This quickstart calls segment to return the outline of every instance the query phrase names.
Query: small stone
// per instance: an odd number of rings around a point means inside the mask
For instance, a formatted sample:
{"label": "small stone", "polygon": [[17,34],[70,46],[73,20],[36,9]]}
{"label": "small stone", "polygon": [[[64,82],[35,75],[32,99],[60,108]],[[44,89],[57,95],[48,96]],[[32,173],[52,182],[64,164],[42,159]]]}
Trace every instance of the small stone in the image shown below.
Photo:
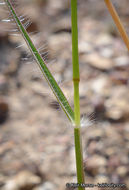
{"label": "small stone", "polygon": [[129,75],[128,72],[124,71],[112,71],[114,72],[110,73],[110,75],[112,82],[119,85],[122,84],[127,84],[129,79]]}
{"label": "small stone", "polygon": [[88,159],[86,163],[86,168],[85,168],[87,173],[89,173],[89,174],[94,176],[100,173],[100,168],[102,167],[106,167],[107,163],[106,157],[105,159],[104,157],[97,155],[93,155],[89,158]]}
{"label": "small stone", "polygon": [[[112,105],[109,107],[107,107],[106,117],[115,121],[120,120],[122,120],[128,118],[129,114],[129,107],[127,106],[128,104],[124,98],[124,100],[120,99],[116,99],[116,100],[113,99],[112,101]],[[108,104],[108,106],[111,104],[106,103],[106,107]]]}
{"label": "small stone", "polygon": [[93,46],[91,44],[84,41],[83,41],[79,43],[79,54],[81,55],[85,53],[88,53],[86,54],[93,52]]}
{"label": "small stone", "polygon": [[119,166],[121,167],[118,167],[116,171],[119,176],[121,177],[125,177],[128,171],[128,168],[124,166]]}
{"label": "small stone", "polygon": [[117,121],[123,118],[123,112],[122,111],[117,109],[118,108],[113,108],[115,109],[111,108],[113,109],[107,111],[105,115],[106,115],[106,117],[115,121]]}
{"label": "small stone", "polygon": [[118,156],[116,155],[112,155],[109,159],[108,163],[109,169],[111,169],[113,172],[114,168],[117,168],[120,164],[120,160]]}
{"label": "small stone", "polygon": [[37,2],[40,7],[45,7],[47,5],[48,1],[46,0],[35,0],[36,5],[37,4]]}
{"label": "small stone", "polygon": [[41,183],[41,181],[40,177],[39,177],[28,171],[24,171],[20,172],[17,176],[13,177],[14,178],[6,182],[6,184],[3,188],[3,190],[24,190],[22,189],[26,190],[30,190]]}
{"label": "small stone", "polygon": [[94,67],[100,70],[109,70],[113,68],[114,67],[114,63],[110,60],[100,56],[98,54],[94,53],[94,54],[87,55],[86,60],[87,63],[93,67]]}
{"label": "small stone", "polygon": [[88,132],[88,137],[86,137],[90,140],[91,139],[95,139],[99,137],[100,138],[104,136],[104,131],[101,129],[97,128],[95,129],[96,128],[92,129],[92,130]]}
{"label": "small stone", "polygon": [[104,33],[106,34],[100,34],[97,39],[96,42],[97,45],[102,46],[107,46],[112,45],[113,39],[111,36],[111,35]]}
{"label": "small stone", "polygon": [[48,4],[47,8],[48,6],[47,13],[48,14],[51,16],[53,16],[55,13],[56,15],[61,11],[67,9],[69,6],[69,2],[68,1],[64,1],[56,0],[54,1],[48,0]]}
{"label": "small stone", "polygon": [[127,56],[120,56],[122,57],[115,58],[114,61],[116,63],[116,67],[124,67],[129,65],[129,57]]}
{"label": "small stone", "polygon": [[101,183],[100,184],[104,183],[108,183],[109,182],[109,178],[107,176],[103,175],[98,175],[95,179],[95,184]]}
{"label": "small stone", "polygon": [[100,55],[104,57],[105,58],[112,58],[113,54],[113,49],[111,48],[102,48],[100,51]]}
{"label": "small stone", "polygon": [[40,190],[56,190],[56,185],[48,181],[44,182],[46,183],[42,183],[44,184],[40,186],[39,189]]}
{"label": "small stone", "polygon": [[125,87],[127,86],[121,85],[120,86],[114,87],[111,92],[111,98],[110,98],[106,100],[105,101],[106,114],[105,115],[107,118],[115,121],[121,120],[125,120],[127,119],[128,121],[129,112],[129,108],[128,104],[129,98],[129,90]]}
{"label": "small stone", "polygon": [[91,87],[94,92],[102,96],[103,97],[104,96],[108,96],[110,93],[111,83],[108,77],[106,77],[102,75],[103,76],[97,77],[94,81],[93,79]]}
{"label": "small stone", "polygon": [[107,147],[105,151],[106,151],[106,155],[110,157],[112,155],[117,152],[116,151],[113,147]]}

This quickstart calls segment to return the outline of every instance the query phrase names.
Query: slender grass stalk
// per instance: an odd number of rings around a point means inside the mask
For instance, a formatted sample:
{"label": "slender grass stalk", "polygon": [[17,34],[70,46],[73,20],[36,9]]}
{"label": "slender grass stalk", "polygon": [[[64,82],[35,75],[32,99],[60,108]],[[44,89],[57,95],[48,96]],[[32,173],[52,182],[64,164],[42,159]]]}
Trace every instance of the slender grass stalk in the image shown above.
{"label": "slender grass stalk", "polygon": [[115,23],[117,27],[124,42],[128,50],[129,50],[129,38],[125,30],[123,25],[122,24],[120,19],[113,5],[110,0],[104,0],[107,7]]}
{"label": "slender grass stalk", "polygon": [[29,35],[17,15],[14,8],[13,7],[10,0],[4,0],[13,18],[16,23],[17,26],[19,30],[26,42],[32,54],[41,70],[48,84],[52,90],[57,99],[59,103],[69,120],[73,123],[74,123],[74,113],[68,101],[60,88],[55,80],[53,76],[47,67],[42,57],[34,45],[29,36]]}
{"label": "slender grass stalk", "polygon": [[[78,32],[77,15],[77,0],[71,0],[71,14],[72,32],[72,57],[73,71],[73,75],[74,93],[74,109],[75,123],[74,134],[75,146],[76,162],[77,176],[77,180],[79,184],[84,184],[84,178],[83,163],[82,146],[80,131],[80,111],[79,94],[79,83],[80,79],[79,68],[79,64],[78,47]],[[83,187],[79,186],[78,189],[80,190],[84,189]]]}

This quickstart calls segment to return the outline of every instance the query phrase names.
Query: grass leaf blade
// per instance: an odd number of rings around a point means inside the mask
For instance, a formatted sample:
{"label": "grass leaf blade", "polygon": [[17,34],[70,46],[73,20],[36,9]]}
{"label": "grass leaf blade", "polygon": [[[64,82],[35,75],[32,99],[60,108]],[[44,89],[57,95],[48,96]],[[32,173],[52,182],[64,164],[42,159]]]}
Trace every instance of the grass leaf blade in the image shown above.
{"label": "grass leaf blade", "polygon": [[12,5],[10,0],[4,0],[9,9],[9,10],[15,21],[18,28],[19,28],[20,32],[25,40],[29,48],[41,70],[45,78],[57,99],[60,105],[64,111],[68,118],[73,124],[74,121],[74,113],[65,96],[55,80],[51,73],[47,67],[39,52],[38,51],[31,40],[25,28],[18,17],[15,11],[15,10]]}

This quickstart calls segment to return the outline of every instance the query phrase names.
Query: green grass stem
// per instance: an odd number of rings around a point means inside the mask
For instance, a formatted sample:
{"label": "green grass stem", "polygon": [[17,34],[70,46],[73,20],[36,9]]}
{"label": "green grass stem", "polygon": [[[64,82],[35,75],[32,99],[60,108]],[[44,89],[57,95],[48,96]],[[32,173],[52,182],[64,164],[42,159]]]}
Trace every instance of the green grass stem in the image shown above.
{"label": "green grass stem", "polygon": [[[79,63],[78,46],[78,31],[77,14],[77,0],[71,0],[71,15],[72,33],[72,57],[73,71],[73,75],[74,93],[74,109],[75,123],[74,134],[75,148],[76,162],[77,176],[77,180],[79,184],[84,184],[84,179],[83,162],[82,145],[80,131],[80,110],[79,93],[79,84],[80,80],[79,67]],[[84,188],[80,186],[78,188],[79,190],[83,190]]]}
{"label": "green grass stem", "polygon": [[80,112],[79,95],[79,83],[80,79],[79,68],[79,64],[78,47],[78,34],[77,17],[77,0],[71,0],[71,15],[72,31],[72,52],[73,68],[73,76],[74,92],[74,108],[75,120],[75,124],[76,126],[80,126]]}
{"label": "green grass stem", "polygon": [[[76,162],[77,176],[77,180],[78,184],[83,184],[85,183],[84,176],[83,163],[82,148],[82,143],[81,139],[80,128],[75,128],[74,130],[74,134],[75,148]],[[79,190],[83,190],[86,188],[79,186],[78,188]]]}

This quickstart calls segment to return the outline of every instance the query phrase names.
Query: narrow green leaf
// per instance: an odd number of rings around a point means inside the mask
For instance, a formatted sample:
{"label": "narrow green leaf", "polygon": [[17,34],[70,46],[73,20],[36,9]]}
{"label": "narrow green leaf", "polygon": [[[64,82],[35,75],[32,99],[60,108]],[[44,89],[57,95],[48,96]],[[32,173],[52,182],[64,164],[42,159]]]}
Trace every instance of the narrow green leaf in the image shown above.
{"label": "narrow green leaf", "polygon": [[40,68],[45,78],[57,99],[60,105],[64,111],[68,118],[73,124],[74,122],[74,113],[65,96],[55,80],[51,73],[47,67],[39,52],[38,51],[31,40],[25,28],[19,19],[15,11],[15,10],[12,5],[10,0],[4,0],[9,9],[10,13],[12,14],[13,18],[14,19],[16,23],[18,28],[26,42],[29,48],[32,53],[32,54]]}

